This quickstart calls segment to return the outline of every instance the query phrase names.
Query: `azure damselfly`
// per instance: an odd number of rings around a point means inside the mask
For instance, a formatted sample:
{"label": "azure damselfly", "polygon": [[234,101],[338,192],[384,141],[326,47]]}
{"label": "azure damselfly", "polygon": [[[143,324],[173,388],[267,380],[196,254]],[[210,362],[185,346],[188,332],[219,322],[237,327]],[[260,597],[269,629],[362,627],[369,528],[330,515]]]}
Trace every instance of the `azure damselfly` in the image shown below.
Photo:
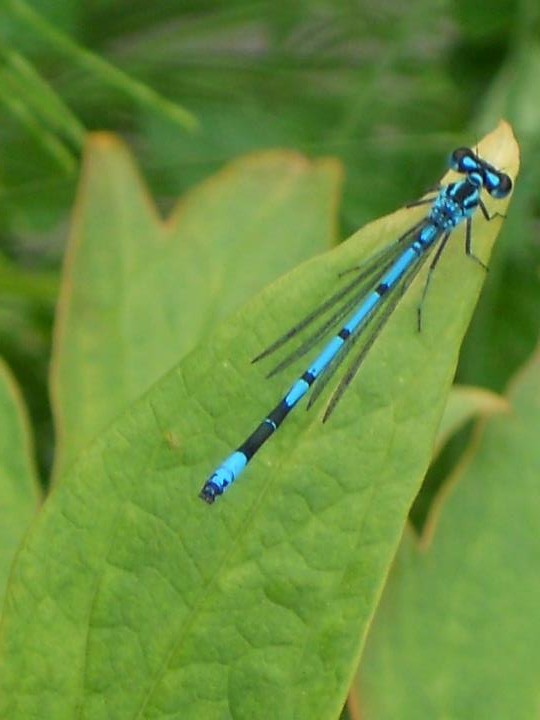
{"label": "azure damselfly", "polygon": [[512,188],[511,178],[482,159],[469,148],[459,148],[450,155],[449,167],[464,177],[456,181],[433,189],[432,195],[411,203],[407,207],[430,205],[427,215],[391,244],[351,271],[354,278],[256,357],[254,363],[271,355],[318,320],[329,314],[327,318],[291,352],[274,367],[269,376],[282,371],[313,348],[340,323],[345,322],[305,371],[291,386],[279,402],[239,447],[222,462],[207,479],[199,496],[210,504],[234,482],[259,450],[313,386],[308,408],[312,405],[359,340],[364,339],[357,354],[335,388],[323,416],[323,422],[328,419],[358,370],[381,330],[415,277],[433,252],[418,309],[418,331],[422,323],[422,306],[434,271],[453,230],[465,222],[465,253],[483,267],[487,267],[472,251],[472,217],[479,208],[487,221],[500,214],[490,215],[481,197],[482,189],[497,200],[507,197]]}

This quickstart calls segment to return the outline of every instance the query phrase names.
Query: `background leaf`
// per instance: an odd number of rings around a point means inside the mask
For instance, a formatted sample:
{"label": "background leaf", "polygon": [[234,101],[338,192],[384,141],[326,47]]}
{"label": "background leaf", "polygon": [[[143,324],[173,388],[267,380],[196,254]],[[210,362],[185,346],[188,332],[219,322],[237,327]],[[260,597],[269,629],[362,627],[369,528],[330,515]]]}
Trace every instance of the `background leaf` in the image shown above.
{"label": "background leaf", "polygon": [[164,224],[158,217],[125,147],[110,136],[97,135],[90,141],[73,222],[59,305],[52,378],[57,424],[57,469],[58,473],[124,408],[142,394],[221,320],[258,288],[301,261],[334,243],[337,194],[340,178],[339,165],[330,159],[311,163],[297,154],[277,151],[241,159],[187,195]]}
{"label": "background leaf", "polygon": [[540,459],[536,434],[540,421],[540,353],[536,355],[514,381],[508,396],[512,411],[488,419],[479,431],[462,467],[455,473],[438,504],[420,547],[409,532],[404,539],[369,638],[360,673],[359,691],[366,718],[467,717],[497,719],[510,717],[526,720],[534,716],[538,706],[537,681],[540,629],[538,622],[537,601],[540,591],[537,571],[539,508],[536,499]]}
{"label": "background leaf", "polygon": [[[282,381],[263,382],[261,370],[247,362],[261,346],[335,287],[337,274],[395,237],[421,217],[421,208],[401,210],[370,225],[330,254],[312,259],[271,285],[126,411],[76,462],[51,497],[19,556],[7,599],[1,638],[2,713],[13,720],[42,716],[107,718],[146,717],[218,718],[327,717],[339,712],[415,492],[428,464],[433,441],[456,364],[459,347],[484,275],[464,254],[462,230],[447,249],[429,293],[429,319],[422,334],[414,332],[417,306],[427,268],[416,279],[373,348],[359,376],[328,425],[322,426],[319,414],[297,412],[234,490],[212,509],[199,500],[196,494],[212,465],[276,398]],[[483,156],[517,174],[517,148],[509,127],[503,124],[479,146]],[[476,250],[486,260],[500,224],[479,219],[475,232]],[[460,294],[452,291],[459,278]]]}
{"label": "background leaf", "polygon": [[5,363],[0,363],[0,409],[2,433],[0,435],[0,601],[2,600],[8,576],[15,552],[36,511],[40,496],[37,479],[32,456],[33,452],[31,434],[25,409],[18,389]]}
{"label": "background leaf", "polygon": [[435,454],[440,450],[453,434],[457,432],[466,422],[477,416],[485,417],[495,414],[508,411],[509,407],[507,401],[494,393],[478,388],[455,385],[451,390],[439,430]]}
{"label": "background leaf", "polygon": [[462,460],[470,441],[470,434],[473,419],[480,417],[484,419],[495,414],[508,411],[509,407],[507,400],[503,397],[481,388],[454,385],[450,394],[439,429],[433,453],[432,463],[409,514],[409,519],[417,533],[422,533],[428,521],[433,504],[447,481],[447,477]]}

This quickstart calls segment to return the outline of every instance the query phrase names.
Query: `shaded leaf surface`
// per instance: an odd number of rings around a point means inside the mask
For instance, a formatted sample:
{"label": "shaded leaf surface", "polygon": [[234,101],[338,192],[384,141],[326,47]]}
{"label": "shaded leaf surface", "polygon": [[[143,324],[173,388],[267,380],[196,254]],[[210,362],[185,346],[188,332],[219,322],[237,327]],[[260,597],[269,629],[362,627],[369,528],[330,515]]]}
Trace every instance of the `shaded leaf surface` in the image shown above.
{"label": "shaded leaf surface", "polygon": [[540,664],[540,628],[538,610],[540,591],[538,564],[540,557],[538,484],[540,469],[538,430],[540,423],[540,353],[516,379],[509,394],[510,412],[489,419],[470,451],[466,465],[453,477],[453,483],[440,502],[422,550],[409,534],[405,537],[392,572],[361,666],[359,688],[367,719],[432,717],[529,720],[538,713],[538,668]]}
{"label": "shaded leaf surface", "polygon": [[[327,426],[320,424],[320,407],[306,415],[300,408],[229,494],[210,509],[196,495],[213,464],[240,440],[282,390],[284,378],[263,381],[264,370],[248,365],[252,355],[335,288],[337,273],[356,264],[380,244],[392,241],[421,216],[421,207],[402,211],[373,223],[331,253],[307,262],[269,287],[119,417],[79,459],[48,502],[19,558],[10,589],[1,638],[0,695],[4,716],[13,720],[43,717],[105,719],[164,718],[326,718],[338,715],[361,650],[362,642],[405,522],[407,512],[428,464],[435,435],[455,369],[459,347],[484,275],[464,254],[462,231],[447,249],[429,293],[429,317],[421,334],[415,332],[416,310],[426,272],[419,275],[374,346],[357,379]],[[488,159],[517,173],[517,147],[508,126],[503,125],[479,147]],[[486,260],[500,224],[478,220],[476,249]],[[451,290],[459,278],[459,294]]]}

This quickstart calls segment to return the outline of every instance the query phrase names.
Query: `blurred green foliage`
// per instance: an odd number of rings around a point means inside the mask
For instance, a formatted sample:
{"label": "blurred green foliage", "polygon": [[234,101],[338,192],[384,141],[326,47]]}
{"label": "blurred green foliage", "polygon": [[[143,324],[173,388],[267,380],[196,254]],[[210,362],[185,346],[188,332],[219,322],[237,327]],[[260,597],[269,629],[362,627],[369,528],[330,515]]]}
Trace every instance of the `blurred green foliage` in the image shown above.
{"label": "blurred green foliage", "polygon": [[125,1],[6,0],[0,8],[0,246],[3,274],[12,267],[11,281],[1,286],[0,350],[21,382],[37,428],[41,469],[50,465],[51,439],[46,380],[55,291],[85,130],[110,129],[128,137],[164,212],[180,193],[241,153],[277,146],[294,148],[313,156],[334,155],[344,161],[346,178],[341,216],[342,236],[421,193],[443,169],[446,155],[456,144],[469,143],[504,116],[513,123],[522,147],[523,167],[512,209],[497,248],[481,304],[463,351],[460,380],[499,390],[533,348],[538,330],[540,243],[534,221],[540,201],[536,152],[540,144],[540,10],[533,0],[472,3],[461,0],[420,0],[414,3],[332,0],[299,0],[293,3],[230,1],[133,0]]}

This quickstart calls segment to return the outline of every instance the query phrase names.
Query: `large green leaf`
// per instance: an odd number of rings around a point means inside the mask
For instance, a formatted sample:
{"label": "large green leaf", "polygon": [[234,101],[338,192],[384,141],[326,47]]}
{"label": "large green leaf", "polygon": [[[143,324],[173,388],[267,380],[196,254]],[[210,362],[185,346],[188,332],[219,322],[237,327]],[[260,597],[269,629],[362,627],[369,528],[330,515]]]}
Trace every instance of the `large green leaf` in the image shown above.
{"label": "large green leaf", "polygon": [[[0,696],[4,718],[178,719],[223,718],[326,718],[338,715],[411,503],[424,474],[457,359],[459,345],[483,281],[483,270],[464,255],[462,230],[458,231],[441,261],[427,299],[423,333],[416,332],[416,310],[426,273],[418,276],[371,351],[357,379],[328,424],[321,425],[319,412],[296,412],[232,490],[211,508],[196,497],[213,464],[239,440],[282,393],[284,379],[263,380],[264,371],[248,362],[256,351],[335,288],[337,273],[355,264],[380,244],[390,242],[420,217],[423,209],[403,209],[366,227],[341,247],[308,262],[270,286],[118,418],[78,460],[50,498],[18,558],[8,595],[1,639]],[[480,145],[480,153],[515,176],[518,163],[516,145],[509,127],[503,124]],[[475,250],[487,261],[501,219],[488,223],[480,217],[475,224]]]}
{"label": "large green leaf", "polygon": [[15,552],[36,510],[40,494],[33,458],[33,447],[25,407],[14,379],[4,363],[0,361],[0,425],[2,429],[0,436],[0,606],[2,601],[8,576]]}
{"label": "large green leaf", "polygon": [[110,135],[95,135],[89,143],[73,222],[61,294],[52,373],[58,442],[57,473],[70,463],[82,448],[125,407],[140,395],[242,301],[286,270],[329,246],[333,240],[340,170],[334,160],[311,162],[292,152],[268,152],[238,160],[186,196],[165,224],[158,217],[126,148]]}
{"label": "large green leaf", "polygon": [[538,608],[540,578],[538,573],[540,510],[538,491],[540,468],[538,429],[540,425],[540,351],[514,383],[509,396],[511,411],[488,420],[471,448],[465,465],[457,472],[437,507],[427,537],[420,548],[410,534],[405,537],[368,642],[361,668],[360,695],[367,717],[374,720],[420,718],[473,718],[477,720],[528,720],[538,715],[538,677],[540,665],[540,626]]}

